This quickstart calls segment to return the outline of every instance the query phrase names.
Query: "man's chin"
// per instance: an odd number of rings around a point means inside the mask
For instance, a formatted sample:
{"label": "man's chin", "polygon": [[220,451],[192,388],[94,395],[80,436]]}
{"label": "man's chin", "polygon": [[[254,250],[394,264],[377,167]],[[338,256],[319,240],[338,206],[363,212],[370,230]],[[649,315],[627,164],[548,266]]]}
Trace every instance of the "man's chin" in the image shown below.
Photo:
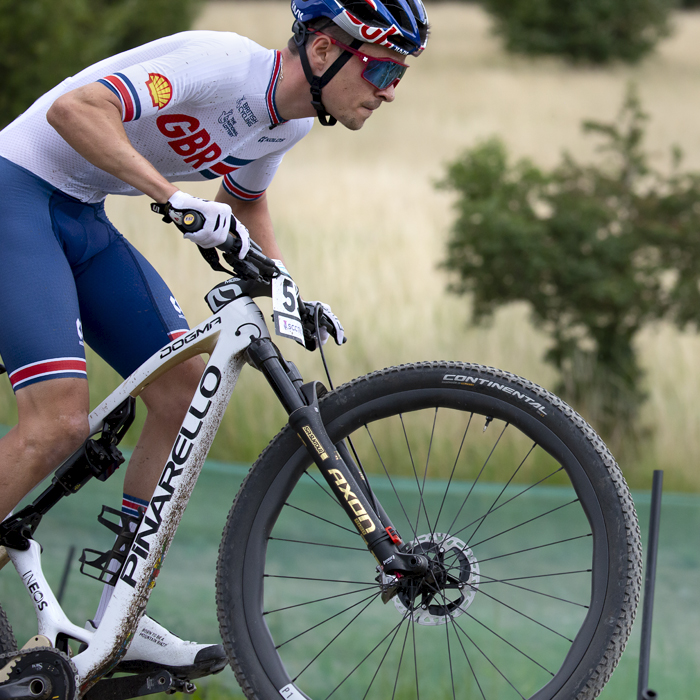
{"label": "man's chin", "polygon": [[365,115],[355,115],[342,117],[337,120],[344,126],[348,129],[353,131],[360,130],[364,125],[367,119],[371,116],[372,112],[370,110],[369,113]]}

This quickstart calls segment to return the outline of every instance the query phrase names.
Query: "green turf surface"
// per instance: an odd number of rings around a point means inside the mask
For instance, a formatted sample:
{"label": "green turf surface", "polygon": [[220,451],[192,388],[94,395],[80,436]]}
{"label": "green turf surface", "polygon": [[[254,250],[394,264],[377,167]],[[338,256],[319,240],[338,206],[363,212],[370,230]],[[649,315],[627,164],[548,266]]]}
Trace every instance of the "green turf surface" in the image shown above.
{"label": "green turf surface", "polygon": [[[650,685],[663,697],[679,700],[695,700],[700,682],[700,671],[696,660],[700,657],[700,551],[698,533],[700,529],[700,498],[688,495],[664,494],[654,619]],[[202,642],[219,640],[214,594],[214,581],[217,551],[226,516],[245,472],[245,467],[208,462],[204,468],[149,604],[149,614],[180,636]],[[121,479],[116,475],[107,483],[92,481],[77,495],[63,500],[45,518],[35,536],[44,548],[43,565],[48,581],[57,593],[70,546],[77,547],[63,604],[65,611],[78,625],[94,613],[101,590],[100,584],[80,574],[77,556],[84,547],[100,550],[111,547],[112,534],[95,522],[102,503],[118,509],[121,498]],[[36,632],[33,610],[12,567],[8,566],[0,574],[0,598],[21,644]],[[641,606],[630,643],[615,674],[600,697],[609,700],[635,697],[641,621]],[[202,698],[234,697],[237,690],[232,674],[228,671],[204,685]],[[635,497],[645,541],[648,533],[649,493],[636,493]]]}

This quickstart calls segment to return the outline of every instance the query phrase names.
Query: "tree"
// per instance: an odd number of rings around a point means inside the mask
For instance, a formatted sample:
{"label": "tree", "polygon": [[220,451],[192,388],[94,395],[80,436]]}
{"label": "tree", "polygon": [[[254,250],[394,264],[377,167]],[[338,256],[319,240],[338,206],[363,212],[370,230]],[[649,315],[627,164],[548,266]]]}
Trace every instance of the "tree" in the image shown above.
{"label": "tree", "polygon": [[7,124],[30,105],[35,99],[67,77],[96,61],[159,37],[189,28],[200,0],[20,0],[0,0],[0,127]]}
{"label": "tree", "polygon": [[642,327],[659,319],[670,319],[681,328],[700,320],[700,173],[680,173],[681,153],[674,148],[670,176],[652,168],[642,146],[646,118],[634,89],[630,89],[615,123],[584,122],[584,131],[603,137],[605,158],[599,164],[581,165],[566,153],[558,167],[547,173],[526,159],[510,166],[504,144],[496,138],[482,143],[449,165],[442,186],[457,192],[457,218],[448,241],[444,267],[454,274],[450,290],[472,297],[474,321],[483,321],[502,305],[521,300],[529,302],[534,322],[551,336],[551,346],[545,359],[559,370],[562,383],[555,389],[592,421],[609,439],[619,442],[634,426],[643,397],[642,376],[633,341]]}
{"label": "tree", "polygon": [[669,13],[676,5],[675,0],[482,0],[485,8],[494,16],[496,33],[503,37],[509,51],[533,55],[560,55],[577,62],[606,63],[616,59],[634,63],[651,51],[658,41],[669,33]]}

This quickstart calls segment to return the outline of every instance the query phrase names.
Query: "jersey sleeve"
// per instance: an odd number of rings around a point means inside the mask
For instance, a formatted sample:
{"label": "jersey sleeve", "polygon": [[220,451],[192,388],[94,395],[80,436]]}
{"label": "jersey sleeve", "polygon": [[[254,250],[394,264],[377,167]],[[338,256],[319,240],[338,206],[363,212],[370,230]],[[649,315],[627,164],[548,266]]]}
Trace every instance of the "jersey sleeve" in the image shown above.
{"label": "jersey sleeve", "polygon": [[129,122],[157,114],[160,110],[187,101],[204,102],[220,81],[231,77],[224,72],[228,69],[234,73],[244,75],[250,58],[241,50],[237,56],[228,54],[219,47],[203,47],[201,42],[193,42],[156,58],[122,68],[97,80],[113,92],[122,104],[122,122]]}
{"label": "jersey sleeve", "polygon": [[309,132],[313,125],[313,117],[286,122],[279,128],[287,131],[290,135],[286,138],[284,147],[268,154],[230,172],[223,177],[222,183],[225,190],[235,198],[245,201],[253,201],[262,197],[278,169],[286,152],[290,149]]}

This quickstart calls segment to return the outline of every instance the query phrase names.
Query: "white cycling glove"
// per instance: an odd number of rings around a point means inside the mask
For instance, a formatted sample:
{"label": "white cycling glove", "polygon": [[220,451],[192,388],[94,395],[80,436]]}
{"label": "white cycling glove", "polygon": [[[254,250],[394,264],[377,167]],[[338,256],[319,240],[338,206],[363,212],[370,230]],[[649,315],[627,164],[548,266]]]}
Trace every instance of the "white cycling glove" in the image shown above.
{"label": "white cycling glove", "polygon": [[[325,345],[331,335],[333,336],[337,345],[342,345],[344,341],[344,330],[338,319],[332,311],[330,305],[317,301],[304,301],[307,317],[310,321],[314,319],[317,307],[321,307],[319,315],[319,328],[321,344]],[[320,323],[324,317],[334,328],[330,331]]]}
{"label": "white cycling glove", "polygon": [[247,228],[233,216],[231,209],[228,204],[201,199],[178,190],[167,200],[172,208],[178,211],[193,210],[201,214],[204,219],[203,227],[196,231],[183,233],[184,237],[192,241],[203,248],[213,248],[225,242],[232,221],[235,221],[235,231],[241,240],[241,248],[238,258],[243,259],[249,250],[250,244],[250,238]]}

